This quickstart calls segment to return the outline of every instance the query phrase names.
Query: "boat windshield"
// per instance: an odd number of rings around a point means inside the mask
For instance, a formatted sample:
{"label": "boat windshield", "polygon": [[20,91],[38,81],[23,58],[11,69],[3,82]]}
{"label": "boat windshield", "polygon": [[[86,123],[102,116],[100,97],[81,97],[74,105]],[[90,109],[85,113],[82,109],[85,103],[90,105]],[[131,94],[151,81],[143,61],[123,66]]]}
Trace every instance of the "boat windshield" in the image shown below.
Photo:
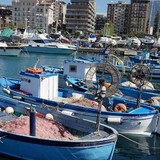
{"label": "boat windshield", "polygon": [[45,39],[47,40],[43,40],[45,44],[48,43],[50,43],[49,40]]}
{"label": "boat windshield", "polygon": [[38,40],[32,40],[37,43],[41,43],[45,44],[50,43],[49,40],[45,40],[42,39]]}

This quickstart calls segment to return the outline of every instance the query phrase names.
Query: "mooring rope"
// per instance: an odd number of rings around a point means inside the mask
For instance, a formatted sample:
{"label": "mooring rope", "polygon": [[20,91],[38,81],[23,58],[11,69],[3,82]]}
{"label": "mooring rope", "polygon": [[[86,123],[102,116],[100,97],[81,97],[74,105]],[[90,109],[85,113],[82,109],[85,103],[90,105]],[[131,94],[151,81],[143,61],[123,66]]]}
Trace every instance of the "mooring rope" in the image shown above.
{"label": "mooring rope", "polygon": [[156,147],[148,146],[142,144],[138,142],[133,140],[134,139],[129,138],[126,136],[118,133],[118,135],[134,143],[147,148],[156,149],[160,149],[160,147]]}

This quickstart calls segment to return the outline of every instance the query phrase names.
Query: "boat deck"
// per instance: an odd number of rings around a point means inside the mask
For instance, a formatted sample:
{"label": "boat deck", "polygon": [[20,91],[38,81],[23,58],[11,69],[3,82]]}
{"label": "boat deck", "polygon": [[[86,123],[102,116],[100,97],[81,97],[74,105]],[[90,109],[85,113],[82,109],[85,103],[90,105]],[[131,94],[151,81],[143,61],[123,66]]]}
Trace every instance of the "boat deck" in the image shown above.
{"label": "boat deck", "polygon": [[85,139],[89,140],[87,139],[94,140],[105,138],[109,135],[107,132],[103,131],[98,131],[100,132],[94,132],[79,139],[82,140],[87,140]]}
{"label": "boat deck", "polygon": [[147,114],[151,112],[153,110],[151,110],[147,108],[146,108],[142,107],[144,108],[140,107],[136,109],[135,109],[130,112],[132,114],[145,114],[146,113]]}
{"label": "boat deck", "polygon": [[7,122],[5,121],[10,121],[17,118],[15,115],[8,114],[4,112],[0,112],[0,123]]}

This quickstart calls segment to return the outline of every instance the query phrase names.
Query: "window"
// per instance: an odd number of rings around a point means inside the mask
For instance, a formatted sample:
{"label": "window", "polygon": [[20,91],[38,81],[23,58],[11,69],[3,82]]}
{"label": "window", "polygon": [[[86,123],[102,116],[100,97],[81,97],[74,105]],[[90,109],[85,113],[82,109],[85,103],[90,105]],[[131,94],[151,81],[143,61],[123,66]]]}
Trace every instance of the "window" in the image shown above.
{"label": "window", "polygon": [[77,66],[71,65],[69,69],[70,72],[77,72]]}

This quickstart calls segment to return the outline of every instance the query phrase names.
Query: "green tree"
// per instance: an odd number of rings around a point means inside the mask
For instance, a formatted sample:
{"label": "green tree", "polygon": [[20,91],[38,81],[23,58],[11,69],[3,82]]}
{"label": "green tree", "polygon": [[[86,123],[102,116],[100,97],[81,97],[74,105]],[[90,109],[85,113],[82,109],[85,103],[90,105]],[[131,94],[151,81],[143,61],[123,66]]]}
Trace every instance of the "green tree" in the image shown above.
{"label": "green tree", "polygon": [[73,30],[71,34],[76,37],[79,37],[81,34],[79,30],[74,30],[74,32]]}
{"label": "green tree", "polygon": [[17,27],[21,29],[25,29],[25,22],[22,21],[18,23],[17,26]]}
{"label": "green tree", "polygon": [[64,31],[63,35],[66,36],[70,36],[70,33],[68,31]]}
{"label": "green tree", "polygon": [[100,34],[104,36],[108,35],[112,35],[110,36],[114,35],[114,24],[110,21],[111,22],[107,23],[104,24],[104,28],[102,29]]}

